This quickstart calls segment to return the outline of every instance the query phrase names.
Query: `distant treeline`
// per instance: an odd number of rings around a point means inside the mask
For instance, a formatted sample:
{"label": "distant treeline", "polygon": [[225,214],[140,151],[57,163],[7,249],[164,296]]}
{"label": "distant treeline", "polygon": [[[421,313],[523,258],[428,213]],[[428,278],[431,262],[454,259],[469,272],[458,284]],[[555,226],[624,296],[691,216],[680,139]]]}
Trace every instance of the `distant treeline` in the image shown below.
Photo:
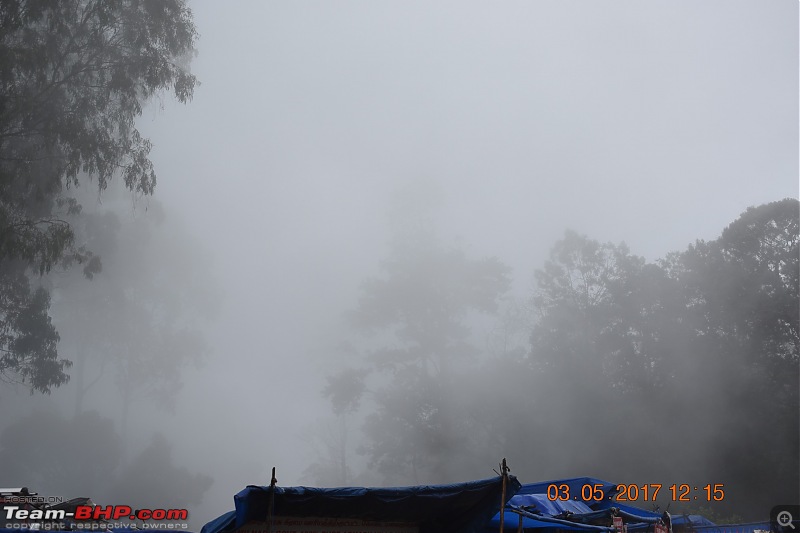
{"label": "distant treeline", "polygon": [[[418,234],[399,237],[379,279],[367,280],[352,321],[364,340],[364,365],[330,376],[325,392],[339,418],[364,418],[362,452],[389,483],[444,481],[486,476],[486,465],[507,456],[516,475],[529,481],[584,475],[637,485],[684,483],[692,486],[691,503],[671,502],[666,490],[656,502],[637,502],[644,507],[660,506],[678,512],[705,507],[717,516],[764,519],[774,504],[797,501],[800,446],[798,383],[799,326],[798,200],[787,199],[748,209],[711,242],[700,241],[653,264],[631,253],[624,244],[601,243],[569,231],[554,245],[544,266],[536,272],[536,291],[520,306],[508,306],[509,268],[495,259],[474,259]],[[331,445],[331,454],[308,469],[319,480],[331,484],[354,481],[346,450]],[[479,346],[470,327],[481,313],[496,317],[498,326],[486,351]],[[702,486],[722,484],[720,501],[706,502]],[[526,343],[513,342],[523,330]]]}

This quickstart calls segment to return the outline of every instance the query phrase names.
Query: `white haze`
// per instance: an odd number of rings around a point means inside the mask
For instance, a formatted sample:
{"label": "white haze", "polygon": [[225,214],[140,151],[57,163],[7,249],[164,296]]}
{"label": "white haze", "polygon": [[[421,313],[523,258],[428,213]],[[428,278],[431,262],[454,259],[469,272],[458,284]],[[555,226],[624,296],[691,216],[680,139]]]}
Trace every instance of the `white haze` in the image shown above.
{"label": "white haze", "polygon": [[[202,82],[189,106],[180,106],[168,97],[145,110],[139,127],[155,144],[151,155],[159,176],[156,198],[164,204],[168,224],[180,222],[208,253],[221,295],[221,316],[207,335],[213,351],[199,370],[187,369],[174,416],[141,405],[131,443],[143,447],[157,426],[174,442],[174,463],[215,478],[202,507],[192,517],[195,528],[233,507],[233,494],[248,484],[269,484],[269,468],[277,466],[280,485],[295,485],[313,458],[308,430],[330,414],[321,392],[325,375],[339,364],[334,347],[348,335],[342,314],[356,304],[359,282],[376,273],[387,248],[389,207],[393,192],[407,188],[442,199],[437,222],[446,241],[462,244],[473,256],[496,256],[513,268],[515,295],[523,299],[531,294],[532,274],[567,227],[601,241],[626,242],[633,252],[653,261],[698,239],[713,239],[748,206],[798,195],[798,3],[793,1],[710,1],[370,2],[225,2],[191,1],[200,38],[192,69]],[[48,398],[33,398],[31,404],[73,403],[67,387]],[[100,397],[86,400],[107,416],[118,416]]]}

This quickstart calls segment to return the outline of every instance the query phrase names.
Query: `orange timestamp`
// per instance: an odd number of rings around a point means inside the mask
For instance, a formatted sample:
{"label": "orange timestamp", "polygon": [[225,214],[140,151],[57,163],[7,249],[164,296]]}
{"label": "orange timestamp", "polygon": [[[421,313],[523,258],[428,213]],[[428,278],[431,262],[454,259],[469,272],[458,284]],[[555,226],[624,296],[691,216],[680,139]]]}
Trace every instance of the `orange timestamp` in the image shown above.
{"label": "orange timestamp", "polygon": [[[633,484],[620,484],[615,486],[614,490],[606,491],[604,484],[585,484],[580,487],[579,493],[572,493],[569,484],[551,484],[547,486],[547,498],[551,501],[559,501],[574,500],[593,501],[612,500],[617,502],[656,501],[664,486],[662,483],[637,485]],[[723,501],[725,496],[723,484],[708,484],[701,487],[685,484],[670,484],[663,493],[674,502],[707,501]]]}

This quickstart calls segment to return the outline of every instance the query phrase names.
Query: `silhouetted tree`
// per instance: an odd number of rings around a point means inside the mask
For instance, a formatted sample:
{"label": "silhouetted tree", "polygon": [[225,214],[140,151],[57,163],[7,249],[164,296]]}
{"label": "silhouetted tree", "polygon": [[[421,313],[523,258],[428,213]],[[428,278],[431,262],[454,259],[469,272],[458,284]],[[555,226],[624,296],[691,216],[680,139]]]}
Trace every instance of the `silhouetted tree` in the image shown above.
{"label": "silhouetted tree", "polygon": [[[724,513],[749,509],[750,513],[772,501],[792,501],[797,498],[798,444],[798,301],[798,201],[789,199],[748,209],[712,242],[699,241],[681,253],[673,253],[656,265],[631,255],[623,245],[602,244],[570,232],[554,246],[550,259],[537,274],[538,287],[533,300],[538,316],[532,330],[530,364],[538,376],[528,398],[536,424],[556,442],[570,442],[570,467],[601,468],[612,476],[625,471],[647,472],[651,476],[681,476],[685,482],[707,484],[711,479],[730,487],[721,505]],[[761,492],[747,489],[754,486],[770,488]]]}
{"label": "silhouetted tree", "polygon": [[[640,451],[650,446],[646,441],[619,439],[624,427],[620,420],[646,400],[650,391],[662,383],[668,350],[658,332],[661,316],[654,316],[654,309],[661,308],[667,290],[663,285],[668,279],[657,267],[632,254],[624,244],[601,243],[567,230],[563,239],[556,242],[543,268],[536,271],[537,288],[532,299],[535,321],[532,327],[529,363],[533,373],[529,376],[530,392],[522,396],[528,404],[528,411],[517,418],[515,423],[535,427],[548,438],[537,438],[538,448],[544,455],[562,456],[563,443],[570,443],[569,475],[580,474],[601,464],[610,469],[620,468],[623,460],[628,468],[641,466],[646,460]],[[649,434],[655,430],[655,423],[647,419],[638,419],[639,428]],[[615,451],[611,458],[606,458],[611,449]]]}
{"label": "silhouetted tree", "polygon": [[699,241],[678,257],[678,265],[673,265],[673,276],[684,286],[688,319],[694,327],[692,358],[681,365],[686,380],[695,375],[696,391],[688,408],[704,415],[704,419],[714,430],[707,461],[721,477],[725,474],[734,487],[767,486],[765,491],[740,490],[729,495],[724,502],[729,506],[744,505],[768,507],[774,501],[795,501],[798,497],[797,473],[800,469],[800,422],[798,418],[800,369],[799,302],[800,255],[798,223],[800,204],[793,198],[750,208],[724,230],[720,238],[710,242]]}
{"label": "silhouetted tree", "polygon": [[[468,322],[473,313],[493,314],[497,309],[498,300],[509,288],[508,268],[496,259],[470,259],[461,249],[445,247],[429,236],[416,235],[410,238],[396,240],[390,255],[383,263],[383,276],[365,281],[360,302],[352,316],[355,325],[362,334],[375,334],[378,347],[371,350],[369,358],[372,382],[370,399],[374,402],[374,410],[368,415],[364,428],[367,441],[364,450],[378,470],[392,480],[451,479],[458,473],[449,471],[462,442],[466,421],[451,393],[457,385],[459,376],[478,350],[473,343]],[[355,370],[331,380],[327,392],[335,405],[350,405],[367,389],[362,381],[368,375],[362,370]]]}

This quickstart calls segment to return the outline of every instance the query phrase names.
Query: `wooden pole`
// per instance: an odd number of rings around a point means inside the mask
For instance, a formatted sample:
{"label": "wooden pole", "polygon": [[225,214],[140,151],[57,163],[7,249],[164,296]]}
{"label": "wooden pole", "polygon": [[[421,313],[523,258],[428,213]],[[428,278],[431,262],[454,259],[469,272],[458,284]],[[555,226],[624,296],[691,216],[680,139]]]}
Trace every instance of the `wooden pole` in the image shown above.
{"label": "wooden pole", "polygon": [[504,510],[506,499],[507,478],[508,466],[507,468],[506,458],[503,458],[501,465],[501,477],[502,487],[500,507],[500,533],[504,533]]}
{"label": "wooden pole", "polygon": [[270,491],[268,508],[267,525],[267,533],[271,533],[273,525],[274,499],[275,487],[277,483],[276,474],[276,468],[273,466],[270,484]]}

